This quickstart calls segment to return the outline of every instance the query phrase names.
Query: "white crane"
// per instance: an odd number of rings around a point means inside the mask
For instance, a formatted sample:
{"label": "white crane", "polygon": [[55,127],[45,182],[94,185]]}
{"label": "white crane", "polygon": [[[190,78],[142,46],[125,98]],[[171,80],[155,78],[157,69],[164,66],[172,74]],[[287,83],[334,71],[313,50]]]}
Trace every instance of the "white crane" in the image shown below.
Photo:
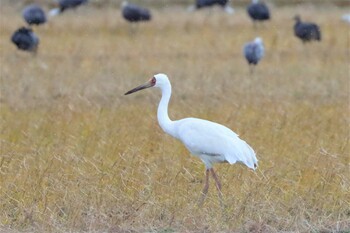
{"label": "white crane", "polygon": [[238,162],[242,163],[254,170],[257,168],[257,159],[254,150],[244,141],[239,138],[237,134],[230,129],[220,124],[205,120],[196,118],[185,118],[180,120],[172,121],[168,115],[168,105],[171,95],[171,84],[166,74],[157,74],[147,82],[125,93],[127,95],[149,87],[156,87],[160,88],[162,95],[158,108],[157,115],[158,121],[162,129],[168,134],[180,140],[192,154],[200,158],[205,165],[206,169],[205,185],[202,191],[202,196],[199,203],[202,204],[207,194],[209,186],[209,173],[211,173],[216,183],[216,187],[219,193],[220,200],[221,202],[221,184],[213,168],[213,163],[220,163],[227,162],[231,164]]}

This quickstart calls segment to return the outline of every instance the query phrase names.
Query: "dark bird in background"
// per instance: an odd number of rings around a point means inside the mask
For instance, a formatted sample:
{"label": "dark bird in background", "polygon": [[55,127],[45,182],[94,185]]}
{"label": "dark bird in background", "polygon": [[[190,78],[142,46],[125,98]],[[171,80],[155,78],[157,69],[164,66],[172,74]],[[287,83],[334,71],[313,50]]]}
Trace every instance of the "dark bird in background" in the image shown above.
{"label": "dark bird in background", "polygon": [[196,0],[195,4],[194,5],[189,7],[188,10],[191,11],[197,10],[199,9],[211,7],[216,6],[222,7],[227,13],[232,14],[234,13],[234,9],[228,5],[229,1],[227,0]]}
{"label": "dark bird in background", "polygon": [[252,0],[252,2],[249,6],[248,4],[247,11],[248,15],[250,16],[254,23],[258,21],[265,21],[270,19],[270,13],[269,9],[265,3],[261,2],[258,1],[260,0]]}
{"label": "dark bird in background", "polygon": [[151,20],[152,17],[150,11],[147,9],[134,4],[128,3],[127,1],[123,1],[122,4],[122,15],[124,19],[130,22],[134,23],[143,21],[147,21]]}
{"label": "dark bird in background", "polygon": [[37,35],[32,31],[32,29],[24,27],[22,27],[13,33],[13,34],[11,38],[11,41],[16,45],[18,49],[30,52],[36,53],[38,48],[39,43],[39,39]]}
{"label": "dark bird in background", "polygon": [[56,8],[52,9],[49,13],[50,16],[54,16],[62,13],[68,9],[72,9],[82,5],[88,2],[88,0],[59,0],[57,1],[58,5],[58,8]]}
{"label": "dark bird in background", "polygon": [[30,25],[38,25],[46,23],[47,19],[46,15],[44,11],[39,5],[35,4],[31,4],[24,8],[22,12],[22,15],[25,21]]}
{"label": "dark bird in background", "polygon": [[305,43],[305,42],[309,42],[313,40],[321,41],[321,33],[320,29],[318,25],[314,23],[302,22],[299,15],[296,15],[294,18],[296,22],[294,26],[294,30],[295,36],[299,38]]}
{"label": "dark bird in background", "polygon": [[243,53],[249,65],[250,69],[250,73],[254,72],[253,71],[253,66],[256,65],[257,65],[264,55],[264,47],[262,39],[260,37],[256,37],[253,41],[246,43],[243,48]]}

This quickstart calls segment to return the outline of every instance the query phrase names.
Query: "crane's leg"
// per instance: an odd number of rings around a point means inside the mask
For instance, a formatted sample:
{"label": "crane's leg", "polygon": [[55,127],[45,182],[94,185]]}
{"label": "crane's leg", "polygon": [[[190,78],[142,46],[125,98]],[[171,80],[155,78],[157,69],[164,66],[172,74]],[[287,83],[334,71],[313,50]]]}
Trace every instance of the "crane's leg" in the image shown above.
{"label": "crane's leg", "polygon": [[138,27],[138,23],[129,23],[132,25],[129,25],[129,34],[130,36],[134,36],[136,34]]}
{"label": "crane's leg", "polygon": [[213,168],[210,169],[210,170],[214,179],[216,184],[216,188],[217,188],[220,201],[220,203],[222,207],[224,206],[223,203],[221,188],[222,187],[220,182]]}
{"label": "crane's leg", "polygon": [[199,206],[203,206],[202,205],[205,199],[208,192],[209,186],[209,175],[210,169],[206,169],[206,171],[205,184],[201,194],[201,197],[198,203]]}
{"label": "crane's leg", "polygon": [[256,20],[253,20],[253,27],[256,31],[258,25],[257,24]]}
{"label": "crane's leg", "polygon": [[213,168],[210,169],[210,170],[214,179],[216,183],[216,187],[219,192],[220,197],[221,195],[221,187],[222,187],[220,182]]}
{"label": "crane's leg", "polygon": [[254,73],[254,65],[253,64],[249,64],[249,74],[251,77]]}

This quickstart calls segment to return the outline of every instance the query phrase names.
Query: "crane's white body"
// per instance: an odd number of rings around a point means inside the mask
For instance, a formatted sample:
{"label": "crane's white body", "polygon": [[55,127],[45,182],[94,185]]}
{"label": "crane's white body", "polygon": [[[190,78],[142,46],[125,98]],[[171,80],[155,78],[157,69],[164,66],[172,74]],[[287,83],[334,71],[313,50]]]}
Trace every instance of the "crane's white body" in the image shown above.
{"label": "crane's white body", "polygon": [[253,149],[244,141],[239,138],[237,134],[232,131],[228,128],[219,124],[210,121],[193,118],[187,118],[178,121],[174,121],[175,129],[175,137],[182,141],[188,150],[194,155],[199,157],[205,165],[207,169],[211,168],[213,163],[227,162],[231,164],[238,162],[240,162],[246,165],[250,168],[255,169],[257,162]]}
{"label": "crane's white body", "polygon": [[168,78],[165,74],[158,74],[154,76],[155,82],[153,85],[149,84],[146,87],[154,86],[160,88],[162,95],[158,108],[157,115],[158,121],[162,129],[167,133],[181,141],[192,154],[200,158],[208,169],[212,168],[213,163],[227,162],[233,164],[237,162],[241,162],[250,168],[255,170],[257,166],[257,159],[254,150],[244,141],[239,138],[237,134],[230,129],[220,124],[209,121],[196,118],[187,118],[175,121],[170,120],[168,113],[168,105],[171,95],[171,84]]}

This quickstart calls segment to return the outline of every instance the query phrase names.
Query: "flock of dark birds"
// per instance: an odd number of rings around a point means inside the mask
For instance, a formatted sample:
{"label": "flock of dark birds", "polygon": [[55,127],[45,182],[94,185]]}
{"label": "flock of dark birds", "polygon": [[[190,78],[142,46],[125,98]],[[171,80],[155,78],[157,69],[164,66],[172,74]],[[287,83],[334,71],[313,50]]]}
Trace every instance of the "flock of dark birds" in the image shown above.
{"label": "flock of dark birds", "polygon": [[[20,28],[14,32],[11,39],[18,49],[31,52],[36,53],[39,43],[39,37],[35,34],[31,28],[32,25],[38,25],[45,24],[48,19],[43,9],[38,4],[31,4],[22,10],[22,16],[29,26]],[[303,42],[317,41],[321,41],[321,32],[319,26],[314,23],[302,22],[299,15],[295,16],[294,34]],[[151,20],[152,16],[150,10],[128,2],[123,0],[121,7],[122,15],[125,20],[132,23]],[[249,65],[257,65],[264,55],[264,50],[263,41],[259,36],[251,42],[245,44],[243,48],[243,53]],[[265,3],[258,0],[253,0],[247,7],[247,12],[255,25],[259,22],[270,20],[270,11],[268,7]],[[229,0],[195,0],[195,4],[187,9],[190,11],[216,6],[223,8],[223,10],[229,14],[234,12],[233,8],[229,6]],[[87,3],[89,0],[57,0],[58,7],[49,11],[49,17],[61,14],[67,10],[75,8]]]}

